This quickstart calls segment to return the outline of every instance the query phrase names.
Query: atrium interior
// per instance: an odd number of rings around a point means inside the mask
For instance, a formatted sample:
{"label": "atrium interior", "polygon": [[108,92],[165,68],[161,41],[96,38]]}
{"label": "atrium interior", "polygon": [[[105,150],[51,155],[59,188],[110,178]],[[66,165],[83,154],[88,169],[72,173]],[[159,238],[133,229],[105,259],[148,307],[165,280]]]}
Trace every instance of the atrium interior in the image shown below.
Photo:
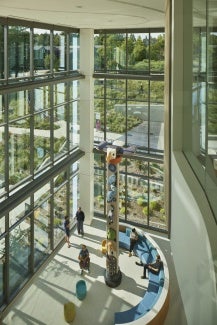
{"label": "atrium interior", "polygon": [[[0,18],[0,251],[0,319],[6,317],[22,293],[27,290],[64,242],[64,218],[67,214],[74,234],[75,214],[80,205],[85,212],[85,226],[91,228],[97,220],[106,220],[108,196],[107,189],[107,167],[106,156],[96,148],[103,140],[111,145],[116,142],[121,143],[124,148],[135,147],[135,153],[122,159],[119,167],[118,222],[137,227],[155,237],[168,240],[168,247],[160,247],[165,254],[170,270],[171,287],[175,286],[172,297],[177,293],[182,315],[176,325],[214,324],[217,316],[216,270],[217,256],[217,200],[217,81],[215,76],[217,68],[217,4],[210,0],[137,0],[133,1],[103,0],[76,1],[63,3],[56,0],[44,3],[40,0],[33,4],[23,0],[18,2],[2,0]],[[170,300],[170,308],[174,301]]]}

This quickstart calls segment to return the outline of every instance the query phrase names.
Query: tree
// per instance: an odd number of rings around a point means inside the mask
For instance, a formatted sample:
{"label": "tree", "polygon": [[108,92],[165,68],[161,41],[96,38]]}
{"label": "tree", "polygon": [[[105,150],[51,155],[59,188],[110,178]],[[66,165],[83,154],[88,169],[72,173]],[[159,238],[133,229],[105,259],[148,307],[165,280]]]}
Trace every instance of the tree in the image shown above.
{"label": "tree", "polygon": [[165,39],[164,35],[159,35],[157,38],[151,39],[150,52],[150,58],[151,60],[160,61],[164,61],[164,53]]}
{"label": "tree", "polygon": [[[51,55],[49,54],[45,56],[44,61],[44,65],[46,69],[50,69],[50,65]],[[58,71],[59,65],[59,60],[57,56],[55,55],[53,55],[53,66],[55,71]]]}
{"label": "tree", "polygon": [[140,35],[136,41],[132,54],[133,57],[136,62],[140,61],[144,61],[142,60],[146,59],[146,55],[147,53],[146,48],[141,38],[141,37]]}

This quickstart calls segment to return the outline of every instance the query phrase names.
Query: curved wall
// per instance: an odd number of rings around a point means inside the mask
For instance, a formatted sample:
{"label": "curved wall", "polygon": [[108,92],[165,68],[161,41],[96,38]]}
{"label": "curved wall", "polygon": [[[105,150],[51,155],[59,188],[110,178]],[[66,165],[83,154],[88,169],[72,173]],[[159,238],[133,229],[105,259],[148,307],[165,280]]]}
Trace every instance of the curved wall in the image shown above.
{"label": "curved wall", "polygon": [[[171,13],[168,17],[172,17],[168,29],[171,36],[171,42],[167,42],[170,49],[167,54],[166,61],[168,66],[166,82],[168,83],[168,92],[164,94],[168,99],[168,110],[171,120],[171,133],[168,140],[171,141],[170,152],[167,158],[170,164],[170,177],[171,177],[169,190],[171,197],[170,217],[171,223],[170,228],[171,246],[177,278],[179,285],[188,325],[202,325],[207,324],[211,325],[216,324],[217,316],[217,303],[216,284],[215,263],[217,266],[217,226],[213,215],[203,191],[183,153],[183,137],[189,144],[189,151],[191,150],[190,143],[192,131],[191,116],[192,110],[191,106],[192,98],[192,59],[190,51],[192,44],[192,36],[190,32],[192,27],[192,0],[172,1]],[[188,110],[190,116],[184,119],[183,114],[184,109]],[[168,8],[171,3],[167,0]]]}
{"label": "curved wall", "polygon": [[177,277],[184,306],[187,319],[189,325],[193,325],[216,324],[217,314],[216,278],[215,269],[215,265],[217,262],[217,227],[203,191],[201,189],[184,156],[181,152],[174,152],[172,159],[172,178],[171,191],[172,195],[171,218],[171,245]]}

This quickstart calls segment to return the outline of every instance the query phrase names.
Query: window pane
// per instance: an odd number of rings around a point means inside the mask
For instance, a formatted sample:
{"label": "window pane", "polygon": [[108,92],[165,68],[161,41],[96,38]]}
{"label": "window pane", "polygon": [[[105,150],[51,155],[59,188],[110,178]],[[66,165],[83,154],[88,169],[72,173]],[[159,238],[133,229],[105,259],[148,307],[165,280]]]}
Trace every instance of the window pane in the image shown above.
{"label": "window pane", "polygon": [[[9,120],[13,120],[19,118],[19,117],[23,117],[30,114],[30,95],[28,91],[17,91],[19,92],[11,93],[8,96],[9,107],[8,112]],[[22,121],[24,120],[20,120],[20,121],[17,125],[17,127],[20,123],[20,127],[29,127],[29,125],[26,125],[22,126]]]}
{"label": "window pane", "polygon": [[34,212],[34,246],[35,268],[43,262],[47,255],[50,247],[49,242],[49,237],[50,215],[50,198],[49,200],[50,192],[50,185],[48,184],[44,186],[41,189],[35,193],[34,197],[35,205],[36,203],[38,207]]}
{"label": "window pane", "polygon": [[147,225],[148,217],[147,205],[148,203],[148,163],[143,161],[138,160],[128,159],[127,162],[127,170],[128,174],[127,179],[127,220],[131,221],[136,222],[143,225]]}
{"label": "window pane", "polygon": [[149,168],[150,181],[150,185],[149,192],[150,190],[149,199],[149,207],[150,221],[150,225],[156,228],[165,229],[166,229],[167,223],[164,206],[164,189],[163,176],[164,174],[163,165],[155,163],[150,163]]}
{"label": "window pane", "polygon": [[34,123],[35,127],[34,132],[34,169],[37,170],[40,168],[42,168],[46,165],[50,163],[51,148],[50,147],[50,136],[51,138],[50,131],[50,111],[47,110],[35,115],[34,118]]}
{"label": "window pane", "polygon": [[159,152],[163,153],[164,149],[164,83],[159,81],[151,81],[150,86],[150,91],[151,95],[150,101],[151,99],[150,108],[150,128],[149,132],[150,136],[150,149],[156,153]]}
{"label": "window pane", "polygon": [[150,71],[153,73],[163,73],[164,71],[164,48],[165,38],[163,33],[159,34],[160,33],[151,33],[150,36]]}
{"label": "window pane", "polygon": [[0,235],[4,233],[5,231],[5,216],[4,216],[0,218]]}
{"label": "window pane", "polygon": [[94,167],[95,165],[94,174],[94,209],[96,213],[100,213],[104,214],[104,177],[105,173],[104,166],[104,155],[96,154],[94,154]]}
{"label": "window pane", "polygon": [[80,139],[80,122],[79,107],[79,103],[78,101],[74,101],[70,103],[69,104],[69,143],[70,149],[74,148],[74,147],[79,145]]}
{"label": "window pane", "polygon": [[126,70],[126,35],[125,33],[123,34],[107,34],[106,37],[106,70],[110,70],[112,72],[117,72],[121,71]]}
{"label": "window pane", "polygon": [[60,105],[54,109],[54,122],[55,120],[54,129],[54,159],[58,159],[59,157],[65,153],[68,148],[66,140],[67,138],[67,124],[68,118],[67,113],[68,113],[66,108],[64,105]]}
{"label": "window pane", "polygon": [[53,96],[54,105],[57,105],[65,102],[66,98],[65,97],[65,85],[64,83],[60,83],[59,84],[55,84],[54,83]]}
{"label": "window pane", "polygon": [[29,76],[30,68],[30,28],[25,27],[21,26],[9,26],[8,33],[8,55],[9,73],[9,77],[12,78],[27,76]]}
{"label": "window pane", "polygon": [[[28,124],[28,119],[16,120],[18,121],[9,123],[9,181],[11,186],[16,184],[25,178],[30,175],[30,139],[29,130],[25,128]],[[22,128],[19,127],[22,126]]]}
{"label": "window pane", "polygon": [[60,31],[54,31],[53,40],[53,65],[54,71],[58,72],[59,71],[65,71],[67,70],[66,63],[66,37],[64,32]]}
{"label": "window pane", "polygon": [[17,289],[26,281],[27,276],[29,272],[29,266],[30,244],[30,223],[28,219],[23,222],[10,232],[9,237],[10,242],[9,267],[9,285],[10,295],[12,296]]}
{"label": "window pane", "polygon": [[104,34],[95,34],[94,39],[94,70],[97,71],[105,71],[106,69],[105,51],[105,43],[106,39]]}
{"label": "window pane", "polygon": [[[111,141],[116,139],[120,139],[125,142],[125,138],[124,134],[126,130],[126,100],[125,102],[126,94],[126,84],[125,80],[109,80],[106,83],[106,98],[107,96],[106,103],[106,130],[107,132],[106,137],[107,141]],[[103,117],[100,116],[100,117],[103,122]]]}
{"label": "window pane", "polygon": [[2,25],[0,25],[0,82],[5,78],[4,71],[4,26]]}
{"label": "window pane", "polygon": [[149,85],[147,81],[130,80],[127,82],[128,88],[127,92],[128,96],[127,109],[127,126],[128,130],[127,135],[127,141],[128,145],[136,145],[143,148],[148,148],[149,145],[148,140],[148,122],[149,110],[148,103]]}
{"label": "window pane", "polygon": [[0,193],[4,190],[5,184],[5,138],[5,126],[0,126]]}
{"label": "window pane", "polygon": [[5,96],[0,94],[0,124],[5,122]]}
{"label": "window pane", "polygon": [[80,43],[79,34],[77,33],[70,33],[69,36],[69,46],[70,50],[69,55],[69,70],[79,70],[80,68],[80,61],[79,57]]}
{"label": "window pane", "polygon": [[50,102],[50,86],[43,86],[45,87],[40,87],[34,90],[34,110],[37,112],[45,109],[50,107],[51,103]]}
{"label": "window pane", "polygon": [[[67,189],[66,184],[62,185],[66,180],[66,172],[63,172],[55,178],[54,183],[55,188],[60,188],[55,192],[54,197],[54,207],[55,211],[54,218],[54,245],[56,246],[64,236],[63,228],[64,218],[66,216],[67,210]],[[71,219],[70,222],[72,221]]]}
{"label": "window pane", "polygon": [[29,212],[30,204],[30,198],[27,198],[27,199],[18,205],[14,209],[10,210],[9,215],[9,225],[10,227],[14,225],[18,220],[25,216],[25,214]]}
{"label": "window pane", "polygon": [[[71,178],[70,181],[70,187],[69,191],[70,191],[69,209],[70,213],[70,217],[72,217],[72,219],[75,215],[77,210],[77,205],[79,193],[78,194],[79,183],[79,179],[77,174]],[[76,173],[77,170],[78,172],[78,167],[79,163],[77,162],[71,166],[71,174]]]}
{"label": "window pane", "polygon": [[148,58],[149,44],[149,34],[147,33],[134,33],[128,35],[127,45],[128,55],[128,69],[130,72],[137,73],[143,72],[144,73],[149,73],[149,62]]}
{"label": "window pane", "polygon": [[94,115],[95,119],[94,128],[94,141],[99,142],[103,141],[104,139],[104,131],[103,133],[104,127],[104,100],[96,99],[95,102],[95,111]]}
{"label": "window pane", "polygon": [[79,80],[74,80],[76,81],[69,82],[68,85],[69,89],[68,87],[69,95],[69,100],[75,100],[80,98],[80,84]]}
{"label": "window pane", "polygon": [[[6,282],[5,271],[5,238],[1,238],[3,239],[0,239],[0,273],[0,305],[4,305],[3,304],[5,297],[5,286]],[[0,218],[0,222],[1,224],[1,220]]]}
{"label": "window pane", "polygon": [[34,75],[36,76],[45,74],[50,71],[50,32],[49,30],[41,29],[34,29]]}

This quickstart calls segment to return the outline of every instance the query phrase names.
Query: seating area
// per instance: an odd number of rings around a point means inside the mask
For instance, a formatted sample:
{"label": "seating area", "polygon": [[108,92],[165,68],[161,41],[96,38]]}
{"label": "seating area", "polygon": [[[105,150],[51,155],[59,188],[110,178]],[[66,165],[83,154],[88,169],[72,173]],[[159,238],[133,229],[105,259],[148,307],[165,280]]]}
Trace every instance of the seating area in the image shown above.
{"label": "seating area", "polygon": [[[143,263],[149,263],[153,262],[156,258],[157,253],[159,253],[163,262],[163,268],[157,275],[149,272],[149,282],[148,287],[140,303],[128,310],[120,312],[115,312],[115,325],[120,324],[125,324],[133,321],[135,325],[143,324],[156,325],[162,324],[167,314],[169,303],[169,274],[165,258],[160,250],[149,236],[137,229],[139,235],[139,239],[137,243],[134,248],[134,252]],[[119,229],[119,247],[129,250],[130,242],[130,236],[131,228],[123,224],[120,224]]]}

